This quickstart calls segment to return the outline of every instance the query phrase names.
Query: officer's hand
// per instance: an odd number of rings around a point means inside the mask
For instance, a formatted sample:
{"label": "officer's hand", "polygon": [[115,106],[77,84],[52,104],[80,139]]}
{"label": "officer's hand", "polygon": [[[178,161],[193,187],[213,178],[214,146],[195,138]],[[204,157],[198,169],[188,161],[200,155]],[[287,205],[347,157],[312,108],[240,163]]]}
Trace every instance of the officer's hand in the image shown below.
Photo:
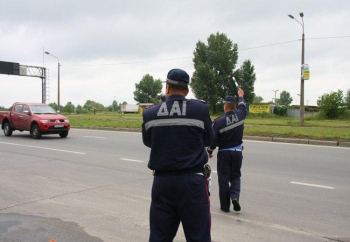
{"label": "officer's hand", "polygon": [[244,95],[244,91],[240,88],[239,87],[238,92],[239,97],[243,97]]}

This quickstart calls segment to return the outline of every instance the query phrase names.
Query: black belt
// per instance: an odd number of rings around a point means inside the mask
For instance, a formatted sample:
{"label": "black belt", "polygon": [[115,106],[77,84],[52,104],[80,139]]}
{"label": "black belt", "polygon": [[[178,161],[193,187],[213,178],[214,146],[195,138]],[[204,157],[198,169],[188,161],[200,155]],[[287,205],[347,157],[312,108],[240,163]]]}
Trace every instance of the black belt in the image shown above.
{"label": "black belt", "polygon": [[204,173],[203,170],[193,169],[188,169],[184,170],[170,171],[159,171],[155,170],[153,174],[156,176],[169,175],[177,175],[194,174],[198,173],[202,174]]}

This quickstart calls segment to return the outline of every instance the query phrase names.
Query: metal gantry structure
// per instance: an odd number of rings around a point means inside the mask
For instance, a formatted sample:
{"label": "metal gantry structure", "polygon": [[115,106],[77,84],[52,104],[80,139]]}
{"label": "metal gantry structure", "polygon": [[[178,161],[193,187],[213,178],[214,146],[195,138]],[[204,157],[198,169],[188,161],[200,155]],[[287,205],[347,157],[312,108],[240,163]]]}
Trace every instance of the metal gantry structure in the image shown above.
{"label": "metal gantry structure", "polygon": [[42,103],[46,103],[47,99],[46,95],[47,91],[46,72],[46,68],[33,66],[20,65],[20,76],[38,77],[41,78],[42,82]]}
{"label": "metal gantry structure", "polygon": [[41,78],[42,82],[42,103],[46,103],[47,99],[47,91],[48,93],[47,87],[46,72],[46,68],[42,67],[34,66],[21,65],[18,63],[0,61],[0,74],[15,75],[33,77],[37,77]]}

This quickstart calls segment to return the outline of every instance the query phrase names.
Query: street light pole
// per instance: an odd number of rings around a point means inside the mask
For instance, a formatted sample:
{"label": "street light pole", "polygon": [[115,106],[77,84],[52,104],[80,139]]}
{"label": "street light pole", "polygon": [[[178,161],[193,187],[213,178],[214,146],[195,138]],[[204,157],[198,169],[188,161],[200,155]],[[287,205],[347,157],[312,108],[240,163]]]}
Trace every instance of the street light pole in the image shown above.
{"label": "street light pole", "polygon": [[274,101],[275,99],[275,105],[276,103],[276,92],[279,90],[273,90],[271,91],[275,92],[275,96]]}
{"label": "street light pole", "polygon": [[58,101],[57,106],[57,111],[60,111],[60,64],[59,59],[55,56],[49,53],[50,52],[45,52],[45,54],[49,55],[57,59],[58,61],[58,86],[57,103]]}
{"label": "street light pole", "polygon": [[304,81],[302,73],[302,69],[304,64],[304,58],[305,48],[304,50],[305,42],[304,26],[304,22],[303,19],[304,15],[301,11],[299,14],[302,20],[302,23],[296,19],[291,15],[287,15],[291,18],[298,22],[302,27],[302,48],[301,67],[301,78],[300,97],[300,124],[303,124],[304,122]]}

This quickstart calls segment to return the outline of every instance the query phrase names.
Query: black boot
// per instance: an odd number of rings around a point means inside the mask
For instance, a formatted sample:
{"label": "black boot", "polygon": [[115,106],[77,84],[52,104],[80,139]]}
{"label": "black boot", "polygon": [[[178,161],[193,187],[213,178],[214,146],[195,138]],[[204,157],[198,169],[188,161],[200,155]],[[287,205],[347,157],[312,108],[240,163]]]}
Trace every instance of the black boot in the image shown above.
{"label": "black boot", "polygon": [[240,201],[236,198],[232,198],[232,202],[234,210],[235,211],[240,211],[241,209],[239,202]]}

